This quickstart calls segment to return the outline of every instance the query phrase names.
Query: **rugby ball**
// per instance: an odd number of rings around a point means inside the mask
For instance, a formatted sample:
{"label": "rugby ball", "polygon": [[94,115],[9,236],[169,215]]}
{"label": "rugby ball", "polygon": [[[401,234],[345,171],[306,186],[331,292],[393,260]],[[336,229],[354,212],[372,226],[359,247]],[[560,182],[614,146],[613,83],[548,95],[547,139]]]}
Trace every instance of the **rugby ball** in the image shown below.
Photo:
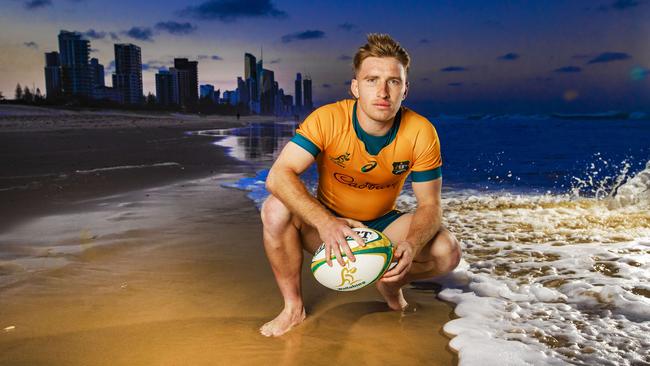
{"label": "rugby ball", "polygon": [[366,245],[361,247],[352,237],[347,237],[347,242],[356,259],[354,263],[342,251],[342,258],[345,263],[344,267],[340,265],[332,253],[331,257],[333,266],[331,267],[327,264],[325,256],[325,245],[323,244],[317,249],[311,263],[311,271],[318,282],[331,289],[338,291],[351,291],[359,289],[371,284],[381,277],[388,269],[393,257],[393,246],[389,239],[381,232],[368,228],[352,228],[363,240]]}

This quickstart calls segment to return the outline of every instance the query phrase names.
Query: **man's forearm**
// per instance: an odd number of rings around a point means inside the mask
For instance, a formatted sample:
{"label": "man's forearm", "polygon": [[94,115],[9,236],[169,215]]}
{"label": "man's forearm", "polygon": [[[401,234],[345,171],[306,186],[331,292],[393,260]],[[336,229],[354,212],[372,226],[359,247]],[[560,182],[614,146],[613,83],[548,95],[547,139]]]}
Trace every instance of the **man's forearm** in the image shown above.
{"label": "man's forearm", "polygon": [[271,169],[267,178],[267,189],[271,193],[287,206],[291,212],[301,218],[303,221],[316,228],[331,217],[333,217],[331,213],[324,208],[325,207],[309,193],[297,174],[287,169]]}
{"label": "man's forearm", "polygon": [[419,206],[414,213],[409,229],[408,234],[405,240],[414,246],[416,256],[420,251],[435,235],[439,231],[441,224],[442,211],[440,205],[425,205],[423,206]]}

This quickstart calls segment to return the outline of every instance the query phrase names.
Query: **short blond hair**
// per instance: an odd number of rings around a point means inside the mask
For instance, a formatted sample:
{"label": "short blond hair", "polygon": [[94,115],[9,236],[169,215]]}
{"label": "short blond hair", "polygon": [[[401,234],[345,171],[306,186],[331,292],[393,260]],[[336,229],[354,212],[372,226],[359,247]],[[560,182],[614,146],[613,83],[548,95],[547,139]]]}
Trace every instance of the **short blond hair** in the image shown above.
{"label": "short blond hair", "polygon": [[353,63],[355,76],[360,68],[363,61],[369,57],[395,57],[404,67],[408,75],[409,65],[410,67],[410,58],[406,50],[388,34],[372,33],[367,35],[367,43],[359,48],[354,57]]}

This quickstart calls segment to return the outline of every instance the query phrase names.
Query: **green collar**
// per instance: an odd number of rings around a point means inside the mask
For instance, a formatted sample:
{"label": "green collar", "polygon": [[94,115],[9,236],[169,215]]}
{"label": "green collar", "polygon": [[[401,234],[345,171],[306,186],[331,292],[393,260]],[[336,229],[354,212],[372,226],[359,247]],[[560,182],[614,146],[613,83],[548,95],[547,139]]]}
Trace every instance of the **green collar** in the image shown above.
{"label": "green collar", "polygon": [[401,107],[396,115],[391,129],[384,136],[374,136],[367,133],[362,129],[358,121],[356,112],[357,110],[357,103],[356,100],[353,107],[352,116],[353,125],[357,136],[365,145],[366,150],[370,155],[377,156],[382,149],[390,144],[395,138],[400,126],[401,118]]}

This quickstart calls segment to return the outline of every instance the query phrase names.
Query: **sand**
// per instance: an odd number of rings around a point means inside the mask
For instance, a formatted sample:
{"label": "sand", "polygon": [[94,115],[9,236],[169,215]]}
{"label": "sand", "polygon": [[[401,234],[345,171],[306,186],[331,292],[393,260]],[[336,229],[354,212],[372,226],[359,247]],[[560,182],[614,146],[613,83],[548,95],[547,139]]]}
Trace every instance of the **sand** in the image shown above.
{"label": "sand", "polygon": [[[442,334],[442,326],[451,319],[452,307],[436,298],[435,289],[425,284],[405,289],[406,296],[413,306],[404,313],[390,311],[373,288],[342,294],[320,287],[306,270],[303,277],[305,299],[308,315],[306,322],[281,338],[264,338],[257,329],[281,310],[282,302],[262,247],[259,213],[244,192],[221,187],[222,183],[243,177],[247,170],[208,143],[219,155],[219,163],[198,169],[190,174],[162,173],[165,179],[148,180],[152,168],[129,170],[129,177],[109,174],[78,184],[63,180],[61,193],[49,197],[45,188],[6,191],[4,197],[14,197],[14,205],[27,204],[31,209],[12,211],[5,203],[1,214],[15,216],[0,232],[0,284],[0,365],[168,365],[179,364],[242,365],[273,364],[280,365],[325,364],[410,365],[418,364],[451,365],[457,361],[447,347],[449,339]],[[108,141],[120,140],[119,128],[107,128],[102,138]],[[176,153],[193,144],[170,144],[167,153]],[[101,154],[93,154],[92,163],[106,162]],[[57,169],[75,162],[61,159]],[[184,164],[202,166],[190,157]],[[48,129],[30,132],[35,134],[52,132]],[[141,132],[146,140],[154,132]],[[101,183],[112,188],[104,192]],[[32,191],[39,199],[29,199]],[[126,151],[121,157],[134,156]]]}

